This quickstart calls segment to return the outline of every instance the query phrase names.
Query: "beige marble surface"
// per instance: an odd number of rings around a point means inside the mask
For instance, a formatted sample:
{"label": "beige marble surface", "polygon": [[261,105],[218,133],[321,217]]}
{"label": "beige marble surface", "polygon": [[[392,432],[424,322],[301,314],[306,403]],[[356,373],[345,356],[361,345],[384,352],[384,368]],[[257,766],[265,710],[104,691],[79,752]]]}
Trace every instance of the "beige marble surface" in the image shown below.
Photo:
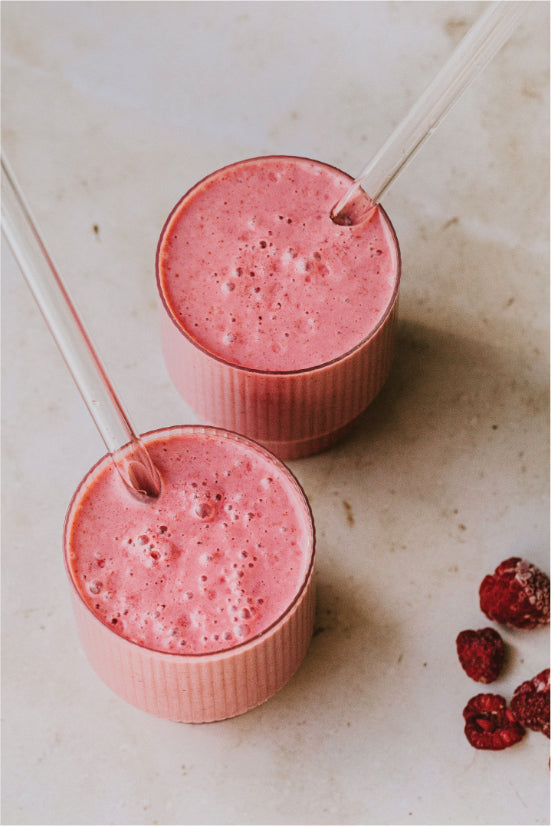
{"label": "beige marble surface", "polygon": [[[477,606],[480,579],[507,556],[522,555],[548,570],[549,112],[549,3],[528,1],[519,29],[389,192],[384,202],[400,237],[404,267],[399,344],[391,379],[352,435],[325,454],[290,463],[311,500],[318,533],[318,627],[305,663],[290,684],[267,704],[237,719],[204,726],[177,725],[150,717],[121,702],[93,674],[76,640],[60,544],[65,508],[78,481],[103,452],[102,444],[7,248],[2,257],[3,315],[3,627],[3,822],[22,824],[356,823],[375,824],[537,824],[549,822],[549,743],[536,732],[505,752],[476,752],[463,737],[462,708],[482,687],[463,674],[455,655],[456,633],[489,624]],[[47,244],[139,430],[195,420],[170,384],[159,351],[153,266],[157,236],[171,206],[192,183],[219,166],[248,156],[272,153],[308,155],[357,174],[411,105],[486,4],[475,2],[221,2],[3,2],[2,10],[2,140]],[[502,631],[509,648],[506,670],[491,690],[509,697],[517,685],[549,664],[548,628],[530,632]]]}

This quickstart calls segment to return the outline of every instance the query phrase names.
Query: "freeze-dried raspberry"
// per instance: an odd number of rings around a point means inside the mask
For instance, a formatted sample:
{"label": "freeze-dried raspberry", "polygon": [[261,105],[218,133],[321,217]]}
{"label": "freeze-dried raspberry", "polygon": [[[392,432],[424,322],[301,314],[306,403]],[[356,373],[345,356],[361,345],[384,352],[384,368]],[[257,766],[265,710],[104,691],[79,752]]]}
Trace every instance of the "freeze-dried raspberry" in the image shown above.
{"label": "freeze-dried raspberry", "polygon": [[550,670],[548,667],[531,680],[523,682],[515,691],[510,704],[511,709],[518,721],[523,725],[535,731],[540,731],[549,738],[550,734]]}
{"label": "freeze-dried raspberry", "polygon": [[530,629],[542,624],[548,624],[550,620],[550,581],[547,575],[529,562],[517,557],[513,557],[502,562],[496,569],[493,575],[486,576],[479,587],[480,609],[492,620],[518,628]]}
{"label": "freeze-dried raspberry", "polygon": [[505,646],[503,640],[498,632],[491,627],[478,630],[464,630],[457,636],[456,643],[458,658],[463,668],[469,677],[478,682],[487,683],[493,682],[500,674],[505,654]]}
{"label": "freeze-dried raspberry", "polygon": [[525,732],[522,726],[507,707],[505,698],[495,694],[478,694],[469,701],[463,712],[465,723],[465,734],[470,744],[477,749],[500,750],[513,745],[522,739]]}

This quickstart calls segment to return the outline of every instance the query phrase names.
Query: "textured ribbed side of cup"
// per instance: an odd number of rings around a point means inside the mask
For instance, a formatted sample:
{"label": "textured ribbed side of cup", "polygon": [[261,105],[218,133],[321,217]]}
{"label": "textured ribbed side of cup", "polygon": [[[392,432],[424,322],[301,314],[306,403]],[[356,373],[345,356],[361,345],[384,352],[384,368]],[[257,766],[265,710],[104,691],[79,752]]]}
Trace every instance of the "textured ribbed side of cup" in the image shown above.
{"label": "textured ribbed side of cup", "polygon": [[175,721],[199,723],[225,719],[245,712],[264,702],[285,685],[299,667],[306,653],[312,635],[315,605],[315,587],[312,571],[307,584],[288,614],[274,627],[261,637],[231,651],[192,657],[159,653],[129,642],[103,624],[89,609],[77,594],[73,592],[73,606],[80,640],[88,660],[100,678],[122,699],[148,713]]}
{"label": "textured ribbed side of cup", "polygon": [[393,357],[398,303],[397,298],[388,315],[374,335],[346,357],[317,369],[285,374],[255,372],[233,366],[211,356],[193,343],[181,332],[163,307],[161,311],[161,330],[163,351],[168,371],[175,386],[204,422],[235,431],[263,444],[280,458],[293,458],[310,454],[325,448],[338,439],[379,393],[389,373]]}

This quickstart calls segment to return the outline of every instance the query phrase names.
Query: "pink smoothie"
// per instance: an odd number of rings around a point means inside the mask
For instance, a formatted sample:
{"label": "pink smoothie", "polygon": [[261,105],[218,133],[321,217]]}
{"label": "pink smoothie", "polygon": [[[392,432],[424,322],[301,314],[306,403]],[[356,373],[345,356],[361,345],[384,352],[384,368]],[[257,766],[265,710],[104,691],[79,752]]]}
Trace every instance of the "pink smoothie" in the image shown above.
{"label": "pink smoothie", "polygon": [[263,450],[242,439],[208,428],[169,428],[143,437],[163,482],[160,499],[144,503],[129,496],[111,462],[103,459],[90,473],[76,495],[67,518],[65,543],[69,572],[82,599],[94,616],[117,635],[146,649],[180,655],[200,655],[226,651],[255,639],[277,623],[295,602],[312,572],[313,536],[309,509],[302,491],[288,470]]}
{"label": "pink smoothie", "polygon": [[248,160],[218,170],[191,189],[173,209],[162,230],[157,249],[156,272],[161,305],[161,334],[164,359],[172,381],[202,422],[236,431],[259,442],[283,460],[305,456],[329,447],[348,431],[382,388],[391,368],[396,327],[401,258],[396,237],[384,210],[378,209],[371,219],[352,226],[340,226],[331,221],[330,211],[353,181],[347,174],[325,164],[302,158],[273,156]]}
{"label": "pink smoothie", "polygon": [[158,276],[161,293],[171,315],[186,335],[210,353],[233,364],[265,371],[294,371],[317,367],[345,355],[373,333],[384,317],[395,294],[399,270],[399,256],[394,234],[384,212],[378,212],[371,220],[352,227],[339,226],[330,219],[331,209],[350,185],[350,177],[335,168],[306,159],[276,156],[245,161],[222,169],[193,188],[173,210],[163,230],[158,249]]}

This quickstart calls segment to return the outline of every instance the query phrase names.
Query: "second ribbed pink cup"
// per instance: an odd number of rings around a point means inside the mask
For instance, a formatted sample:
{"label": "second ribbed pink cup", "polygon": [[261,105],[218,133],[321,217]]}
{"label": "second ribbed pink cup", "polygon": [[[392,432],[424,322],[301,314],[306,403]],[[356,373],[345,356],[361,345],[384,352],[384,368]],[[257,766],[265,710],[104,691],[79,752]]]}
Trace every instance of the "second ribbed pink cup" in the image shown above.
{"label": "second ribbed pink cup", "polygon": [[326,449],[348,431],[381,389],[389,373],[393,356],[401,266],[399,247],[392,225],[382,208],[368,221],[355,226],[337,226],[330,218],[331,209],[352,182],[350,177],[334,167],[304,158],[273,156],[250,159],[222,168],[197,184],[177,203],[164,225],[157,249],[156,270],[161,306],[162,349],[172,382],[204,422],[236,431],[259,442],[283,460],[300,457]]}
{"label": "second ribbed pink cup", "polygon": [[175,721],[197,723],[220,720],[244,713],[267,700],[287,683],[303,661],[312,635],[315,606],[314,566],[315,538],[313,519],[307,499],[293,474],[264,448],[234,433],[211,427],[179,426],[145,433],[142,437],[162,482],[160,498],[145,502],[130,496],[108,455],[98,462],[81,482],[69,506],[64,530],[64,555],[79,636],[88,660],[100,678],[124,700],[146,712]]}

